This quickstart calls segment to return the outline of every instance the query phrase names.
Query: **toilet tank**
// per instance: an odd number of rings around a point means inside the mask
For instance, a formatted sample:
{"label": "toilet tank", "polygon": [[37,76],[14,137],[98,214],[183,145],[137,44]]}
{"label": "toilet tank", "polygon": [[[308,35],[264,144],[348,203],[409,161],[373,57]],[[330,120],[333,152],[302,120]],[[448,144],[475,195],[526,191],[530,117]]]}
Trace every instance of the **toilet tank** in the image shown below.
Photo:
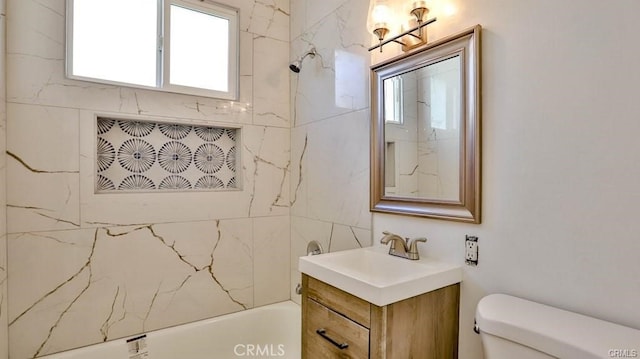
{"label": "toilet tank", "polygon": [[[489,336],[504,339],[504,345],[519,345],[555,357],[563,359],[640,358],[640,330],[635,329],[537,303],[515,297],[502,294],[493,294],[483,298],[478,304],[476,314],[476,321],[480,333]],[[493,346],[499,341],[492,341]],[[483,337],[483,346],[485,341]],[[495,359],[490,357],[486,359]]]}

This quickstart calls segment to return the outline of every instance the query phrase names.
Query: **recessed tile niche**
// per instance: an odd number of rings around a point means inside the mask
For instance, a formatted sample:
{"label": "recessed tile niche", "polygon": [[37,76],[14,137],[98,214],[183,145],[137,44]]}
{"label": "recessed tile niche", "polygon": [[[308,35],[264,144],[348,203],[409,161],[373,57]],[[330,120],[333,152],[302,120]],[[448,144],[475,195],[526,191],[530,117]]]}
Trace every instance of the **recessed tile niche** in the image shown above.
{"label": "recessed tile niche", "polygon": [[238,189],[236,165],[238,161],[236,147],[239,129],[207,126],[98,117],[97,121],[95,193],[182,191],[214,191]]}

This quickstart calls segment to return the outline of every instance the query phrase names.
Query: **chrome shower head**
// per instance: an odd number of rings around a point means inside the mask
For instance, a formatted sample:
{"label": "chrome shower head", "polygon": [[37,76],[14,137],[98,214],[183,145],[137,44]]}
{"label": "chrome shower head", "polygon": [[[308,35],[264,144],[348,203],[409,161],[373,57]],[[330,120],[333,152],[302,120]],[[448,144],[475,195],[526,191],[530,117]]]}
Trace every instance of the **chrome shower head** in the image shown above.
{"label": "chrome shower head", "polygon": [[308,56],[312,58],[316,57],[317,52],[315,48],[316,47],[313,47],[299,59],[290,64],[289,67],[290,70],[295,73],[299,73],[301,71],[302,65],[303,60]]}

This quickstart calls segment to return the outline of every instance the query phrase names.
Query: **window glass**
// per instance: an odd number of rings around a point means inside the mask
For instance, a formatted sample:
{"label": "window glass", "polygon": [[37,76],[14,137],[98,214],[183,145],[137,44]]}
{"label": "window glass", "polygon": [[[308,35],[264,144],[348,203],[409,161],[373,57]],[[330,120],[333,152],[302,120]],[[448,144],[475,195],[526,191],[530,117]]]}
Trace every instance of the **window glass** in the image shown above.
{"label": "window glass", "polygon": [[67,76],[73,79],[175,92],[235,100],[238,92],[238,10],[206,2],[193,0],[67,0],[67,47],[66,68]]}
{"label": "window glass", "polygon": [[229,57],[229,21],[223,18],[178,6],[172,4],[171,8],[170,61],[170,84],[202,88],[219,91],[228,91]]}
{"label": "window glass", "polygon": [[79,76],[147,86],[156,86],[156,79],[158,11],[157,0],[74,0],[73,29],[73,75]]}
{"label": "window glass", "polygon": [[403,116],[403,90],[402,77],[398,76],[384,80],[384,112],[385,123],[398,124],[400,125],[404,123]]}

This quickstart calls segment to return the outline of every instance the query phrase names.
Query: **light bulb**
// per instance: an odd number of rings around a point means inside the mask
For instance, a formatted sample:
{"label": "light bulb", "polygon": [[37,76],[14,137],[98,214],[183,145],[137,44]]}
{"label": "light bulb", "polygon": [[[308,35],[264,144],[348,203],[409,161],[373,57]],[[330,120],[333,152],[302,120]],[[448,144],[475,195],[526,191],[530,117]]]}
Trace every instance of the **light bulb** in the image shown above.
{"label": "light bulb", "polygon": [[371,15],[372,21],[374,25],[374,28],[388,28],[388,24],[390,21],[391,15],[391,11],[389,7],[385,4],[378,4],[374,6]]}
{"label": "light bulb", "polygon": [[422,8],[426,8],[426,1],[414,1],[412,5],[412,9]]}

